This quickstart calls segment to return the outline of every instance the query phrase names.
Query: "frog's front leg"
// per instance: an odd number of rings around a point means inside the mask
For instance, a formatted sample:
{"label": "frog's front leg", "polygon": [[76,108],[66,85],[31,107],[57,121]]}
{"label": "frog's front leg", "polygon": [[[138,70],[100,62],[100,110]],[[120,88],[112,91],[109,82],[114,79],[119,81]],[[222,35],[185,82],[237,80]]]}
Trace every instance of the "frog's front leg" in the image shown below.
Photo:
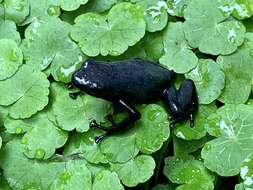
{"label": "frog's front leg", "polygon": [[163,92],[163,101],[166,106],[168,109],[172,117],[171,116],[170,126],[174,126],[175,123],[188,119],[190,119],[190,127],[194,127],[194,120],[195,112],[197,111],[198,107],[198,99],[197,95],[196,88],[192,80],[188,79],[187,79],[182,82],[182,83],[178,91],[176,90],[174,86],[170,86],[166,89]]}
{"label": "frog's front leg", "polygon": [[100,136],[95,137],[95,142],[98,143],[106,136],[116,133],[125,129],[131,126],[132,123],[138,120],[141,116],[140,112],[135,108],[124,101],[122,100],[118,100],[116,103],[126,111],[129,113],[129,116],[119,123],[115,123],[112,121],[114,124],[110,127],[107,128],[97,124],[96,121],[93,120],[90,125],[91,125],[90,127],[101,129],[105,131],[105,134]]}

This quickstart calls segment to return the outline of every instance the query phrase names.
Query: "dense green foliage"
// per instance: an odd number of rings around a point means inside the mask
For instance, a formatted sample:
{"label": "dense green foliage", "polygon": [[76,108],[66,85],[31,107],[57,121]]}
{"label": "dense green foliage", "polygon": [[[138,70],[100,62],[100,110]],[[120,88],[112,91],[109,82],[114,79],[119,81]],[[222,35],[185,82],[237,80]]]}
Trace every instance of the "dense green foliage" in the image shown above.
{"label": "dense green foliage", "polygon": [[[36,0],[0,0],[0,190],[121,190],[125,189],[162,190],[253,190],[253,107],[252,103],[253,59],[253,0]],[[75,100],[69,99],[67,85],[73,72],[88,58],[99,60],[122,60],[136,57],[159,62],[167,68],[172,69],[179,74],[174,84],[178,87],[184,78],[190,78],[196,83],[200,106],[197,114],[194,128],[190,128],[188,121],[178,124],[173,129],[169,128],[168,113],[161,103],[137,106],[143,116],[129,130],[106,138],[99,144],[94,143],[94,137],[104,132],[89,128],[89,122],[94,119],[105,125],[109,124],[104,116],[113,112],[112,103],[83,94]],[[117,114],[114,119],[120,120],[125,114]]]}

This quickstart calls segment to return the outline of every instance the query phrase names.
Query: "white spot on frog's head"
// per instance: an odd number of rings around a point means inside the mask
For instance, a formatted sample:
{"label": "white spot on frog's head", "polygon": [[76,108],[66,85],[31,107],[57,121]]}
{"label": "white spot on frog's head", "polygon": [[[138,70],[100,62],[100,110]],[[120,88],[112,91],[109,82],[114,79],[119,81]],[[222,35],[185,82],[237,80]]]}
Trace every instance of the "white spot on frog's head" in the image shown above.
{"label": "white spot on frog's head", "polygon": [[85,62],[83,67],[86,68],[87,68],[89,63],[88,62],[87,60],[86,62]]}
{"label": "white spot on frog's head", "polygon": [[237,37],[236,33],[234,29],[229,29],[228,32],[228,41],[234,43],[235,41],[236,36]]}
{"label": "white spot on frog's head", "polygon": [[98,84],[89,80],[86,79],[84,75],[84,77],[75,76],[74,78],[77,82],[78,84],[90,87],[91,88],[97,88],[98,86]]}

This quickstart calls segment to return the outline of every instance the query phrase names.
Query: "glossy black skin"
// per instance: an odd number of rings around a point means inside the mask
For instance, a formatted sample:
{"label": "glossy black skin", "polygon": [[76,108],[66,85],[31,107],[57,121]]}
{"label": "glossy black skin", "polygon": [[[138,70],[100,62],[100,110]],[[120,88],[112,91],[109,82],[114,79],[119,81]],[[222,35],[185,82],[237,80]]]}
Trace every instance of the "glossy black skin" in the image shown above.
{"label": "glossy black skin", "polygon": [[75,98],[82,92],[110,101],[115,105],[128,112],[130,116],[121,122],[116,124],[113,120],[111,115],[106,116],[108,120],[112,122],[112,127],[106,128],[97,124],[94,119],[89,126],[101,129],[106,131],[105,135],[96,137],[96,142],[100,142],[105,136],[118,132],[127,127],[132,123],[139,119],[141,115],[138,110],[136,110],[134,106],[140,104],[148,104],[162,99],[170,114],[170,125],[174,126],[175,123],[190,119],[190,126],[194,127],[194,115],[198,108],[198,100],[195,86],[192,80],[187,79],[183,81],[179,90],[176,90],[172,83],[172,82],[176,75],[173,71],[167,69],[156,63],[139,59],[132,59],[128,60],[113,62],[105,62],[89,60],[83,63],[80,69],[74,72],[72,76],[72,85],[80,90],[80,92],[70,93],[70,97]]}

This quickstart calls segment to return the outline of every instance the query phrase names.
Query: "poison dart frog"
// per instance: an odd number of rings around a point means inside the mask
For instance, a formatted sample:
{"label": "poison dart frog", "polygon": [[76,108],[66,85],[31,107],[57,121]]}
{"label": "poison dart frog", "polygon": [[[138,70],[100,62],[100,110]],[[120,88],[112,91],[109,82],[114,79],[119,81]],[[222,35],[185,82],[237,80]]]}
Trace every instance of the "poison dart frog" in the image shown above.
{"label": "poison dart frog", "polygon": [[105,127],[99,124],[94,120],[90,122],[90,127],[100,129],[105,131],[104,135],[98,136],[95,138],[95,142],[99,143],[105,136],[113,134],[127,128],[141,117],[140,112],[134,107],[139,104],[149,104],[161,100],[164,104],[170,114],[170,126],[173,127],[176,123],[190,119],[190,127],[194,127],[194,120],[195,114],[198,108],[198,98],[195,85],[193,81],[189,79],[185,79],[178,90],[174,86],[172,82],[176,75],[174,71],[168,69],[157,63],[137,58],[135,59],[109,62],[90,60],[85,61],[80,68],[73,73],[70,86],[78,88],[80,91],[70,93],[70,97],[74,99],[82,93],[84,92],[95,97],[104,99],[110,101],[114,105],[127,112],[130,115],[119,123],[114,122],[111,114],[109,114],[105,117],[112,123],[112,127]]}

